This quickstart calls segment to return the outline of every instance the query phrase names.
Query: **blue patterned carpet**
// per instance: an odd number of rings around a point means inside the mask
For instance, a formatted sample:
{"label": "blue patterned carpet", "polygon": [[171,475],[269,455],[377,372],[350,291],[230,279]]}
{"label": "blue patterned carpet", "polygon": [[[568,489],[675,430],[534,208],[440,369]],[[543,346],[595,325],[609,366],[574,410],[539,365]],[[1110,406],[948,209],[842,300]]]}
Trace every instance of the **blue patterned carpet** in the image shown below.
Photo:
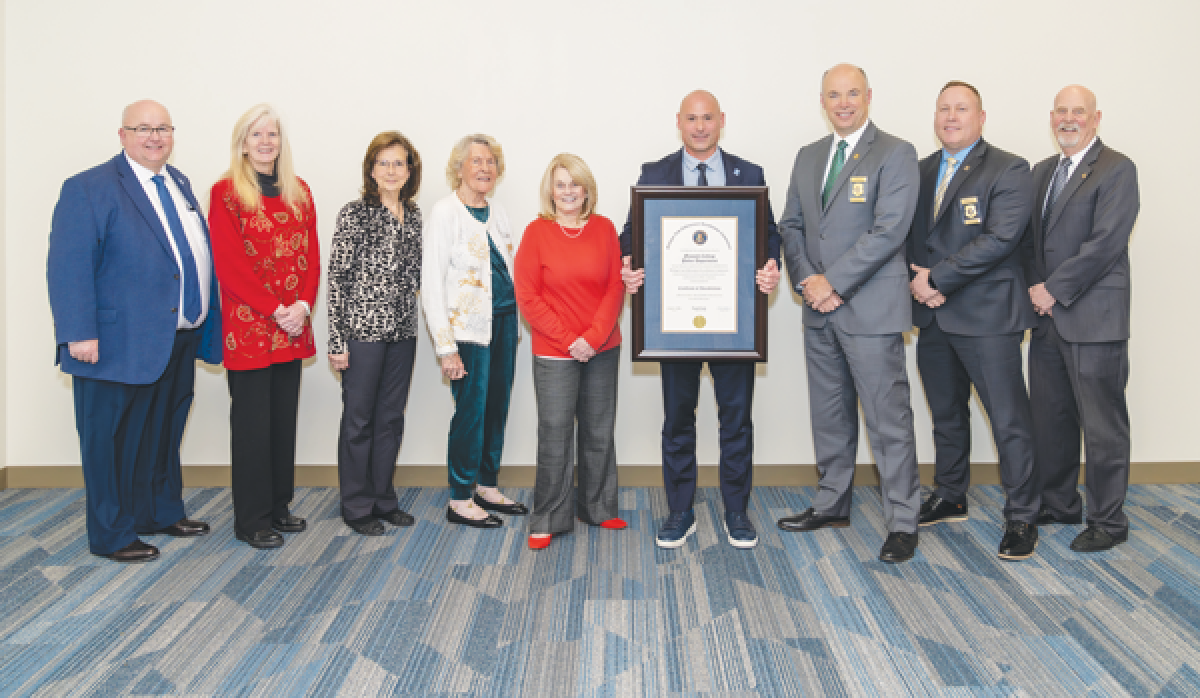
{"label": "blue patterned carpet", "polygon": [[[1086,558],[1066,548],[1079,527],[1044,527],[1037,557],[1019,564],[997,560],[1002,495],[995,485],[972,489],[970,522],[923,529],[917,558],[892,567],[875,560],[884,534],[877,488],[858,488],[852,528],[786,535],[773,527],[775,518],[807,507],[812,488],[756,488],[751,513],[760,530],[760,544],[754,551],[736,551],[723,539],[717,490],[700,490],[698,534],[680,551],[659,551],[651,540],[666,511],[661,489],[622,489],[620,509],[632,528],[618,533],[581,526],[538,553],[527,549],[522,525],[484,532],[445,524],[446,489],[401,490],[401,506],[417,515],[418,525],[376,538],[357,537],[340,521],[336,489],[299,489],[293,509],[311,524],[279,551],[256,551],[232,539],[230,490],[218,488],[187,490],[189,515],[212,522],[215,532],[200,539],[149,538],[164,551],[160,562],[130,566],[108,562],[87,553],[81,490],[11,490],[0,492],[0,695],[74,695],[735,696],[1105,696],[1200,695],[1200,486],[1132,486],[1127,510],[1134,523],[1129,544]],[[528,503],[531,490],[510,490]]]}

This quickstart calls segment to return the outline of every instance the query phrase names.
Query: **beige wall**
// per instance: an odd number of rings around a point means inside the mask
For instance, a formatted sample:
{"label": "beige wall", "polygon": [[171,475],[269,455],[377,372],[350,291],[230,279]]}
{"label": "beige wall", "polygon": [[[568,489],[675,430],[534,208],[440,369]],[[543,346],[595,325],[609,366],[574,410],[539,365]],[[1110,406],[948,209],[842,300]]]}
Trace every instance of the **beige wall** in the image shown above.
{"label": "beige wall", "polygon": [[[725,147],[766,167],[774,210],[780,213],[796,148],[828,132],[817,98],[820,73],[838,60],[859,62],[871,76],[877,125],[914,143],[922,156],[936,148],[931,126],[935,93],[948,78],[971,80],[985,96],[988,140],[1037,161],[1055,152],[1047,120],[1054,92],[1076,81],[1096,89],[1104,114],[1101,137],[1139,164],[1143,209],[1132,243],[1135,285],[1130,398],[1136,461],[1198,461],[1200,448],[1193,436],[1200,376],[1190,350],[1199,343],[1193,266],[1200,257],[1191,204],[1200,185],[1179,143],[1198,105],[1194,90],[1183,84],[1199,61],[1191,31],[1200,19],[1194,2],[1099,2],[1064,7],[1031,0],[996,3],[891,2],[831,3],[692,1],[580,3],[422,2],[165,3],[148,12],[107,3],[70,0],[64,3],[7,2],[5,42],[5,173],[3,224],[4,326],[19,329],[0,340],[7,411],[0,420],[9,466],[78,463],[69,381],[52,365],[53,333],[44,280],[46,237],[61,180],[116,154],[119,111],[128,101],[151,96],[170,107],[178,130],[174,163],[189,175],[201,199],[227,165],[229,133],[237,116],[255,102],[271,101],[287,118],[299,172],[313,187],[326,249],[338,208],[355,196],[362,150],[376,131],[395,128],[410,136],[428,165],[420,202],[426,210],[449,190],[439,174],[453,140],[469,131],[491,132],[504,145],[510,168],[495,197],[519,227],[535,216],[540,171],[552,155],[566,149],[587,159],[600,183],[600,212],[621,224],[639,165],[680,146],[673,119],[681,95],[700,86],[716,92],[728,114]],[[761,368],[756,393],[756,461],[765,464],[813,463],[798,303],[786,290],[770,299],[771,364]],[[452,406],[422,327],[401,463],[441,464]],[[657,368],[626,363],[622,370],[617,442],[621,464],[658,464],[661,406]],[[298,461],[304,465],[334,463],[340,389],[322,354],[303,373]],[[186,464],[228,463],[227,391],[221,370],[199,370],[196,401],[183,452]],[[505,462],[525,465],[535,460],[536,420],[527,336],[521,344]],[[716,420],[709,382],[705,382],[699,416],[701,462],[716,462]],[[921,461],[933,460],[929,413],[919,388],[910,341],[909,354]],[[976,415],[974,457],[985,462],[996,459],[985,422]],[[322,351],[326,324],[323,293],[314,318]],[[958,40],[949,51],[942,42],[948,31]]]}

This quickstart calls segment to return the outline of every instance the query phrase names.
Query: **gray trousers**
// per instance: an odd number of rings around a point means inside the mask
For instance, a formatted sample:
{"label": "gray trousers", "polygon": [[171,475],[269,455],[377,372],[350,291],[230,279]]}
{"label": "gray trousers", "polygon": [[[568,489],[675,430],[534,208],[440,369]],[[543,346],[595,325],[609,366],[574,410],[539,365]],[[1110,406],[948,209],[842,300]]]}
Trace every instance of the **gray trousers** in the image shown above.
{"label": "gray trousers", "polygon": [[[589,362],[533,357],[533,370],[538,416],[537,465],[533,512],[529,519],[529,532],[534,533],[561,533],[573,530],[576,516],[593,526],[618,515],[618,489],[614,433],[620,347],[596,354]],[[578,456],[578,489],[574,484],[576,452]]]}
{"label": "gray trousers", "polygon": [[889,532],[916,532],[920,503],[920,491],[909,383],[906,369],[903,335],[899,333],[879,335],[850,335],[828,321],[823,328],[805,327],[805,346],[814,447],[820,479],[813,507],[818,514],[845,517],[851,514],[858,433],[858,403],[860,398],[872,450],[881,481],[883,513]]}
{"label": "gray trousers", "polygon": [[338,470],[343,518],[350,520],[389,513],[399,508],[392,477],[403,435],[405,410],[412,376],[416,347],[416,338],[394,342],[374,342],[348,341],[349,365],[342,375],[343,410],[338,441]]}
{"label": "gray trousers", "polygon": [[942,331],[935,318],[927,327],[921,328],[917,346],[917,363],[931,412],[936,450],[935,495],[952,503],[966,504],[970,478],[971,436],[969,398],[973,383],[990,420],[998,455],[1000,475],[1007,497],[1003,515],[1007,521],[1034,523],[1042,502],[1034,471],[1034,449],[1033,420],[1024,377],[1020,347],[1024,331],[988,336],[966,336]]}

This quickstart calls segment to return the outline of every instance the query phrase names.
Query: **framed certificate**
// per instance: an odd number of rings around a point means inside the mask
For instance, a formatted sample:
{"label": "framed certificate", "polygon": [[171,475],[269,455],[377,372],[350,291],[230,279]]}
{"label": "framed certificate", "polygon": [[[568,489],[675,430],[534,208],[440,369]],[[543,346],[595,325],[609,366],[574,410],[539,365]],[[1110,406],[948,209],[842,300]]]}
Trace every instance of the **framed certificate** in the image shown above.
{"label": "framed certificate", "polygon": [[633,361],[682,360],[740,360],[767,361],[767,297],[756,289],[755,274],[767,261],[768,187],[636,187],[632,187],[632,269],[645,268],[645,285],[632,298]]}

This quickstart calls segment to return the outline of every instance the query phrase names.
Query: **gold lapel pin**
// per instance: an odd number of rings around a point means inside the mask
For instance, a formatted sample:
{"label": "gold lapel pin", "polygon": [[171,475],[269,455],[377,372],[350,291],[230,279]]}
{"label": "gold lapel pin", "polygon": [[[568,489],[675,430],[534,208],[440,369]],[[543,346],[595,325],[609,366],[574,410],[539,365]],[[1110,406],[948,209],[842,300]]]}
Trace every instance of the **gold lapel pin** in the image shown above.
{"label": "gold lapel pin", "polygon": [[1081,176],[1082,179],[1086,179],[1088,175],[1088,173],[1083,173]]}
{"label": "gold lapel pin", "polygon": [[855,153],[857,154],[854,154],[852,159],[857,159],[859,158],[859,154]]}
{"label": "gold lapel pin", "polygon": [[970,167],[969,165],[963,167],[964,171],[969,171]]}

